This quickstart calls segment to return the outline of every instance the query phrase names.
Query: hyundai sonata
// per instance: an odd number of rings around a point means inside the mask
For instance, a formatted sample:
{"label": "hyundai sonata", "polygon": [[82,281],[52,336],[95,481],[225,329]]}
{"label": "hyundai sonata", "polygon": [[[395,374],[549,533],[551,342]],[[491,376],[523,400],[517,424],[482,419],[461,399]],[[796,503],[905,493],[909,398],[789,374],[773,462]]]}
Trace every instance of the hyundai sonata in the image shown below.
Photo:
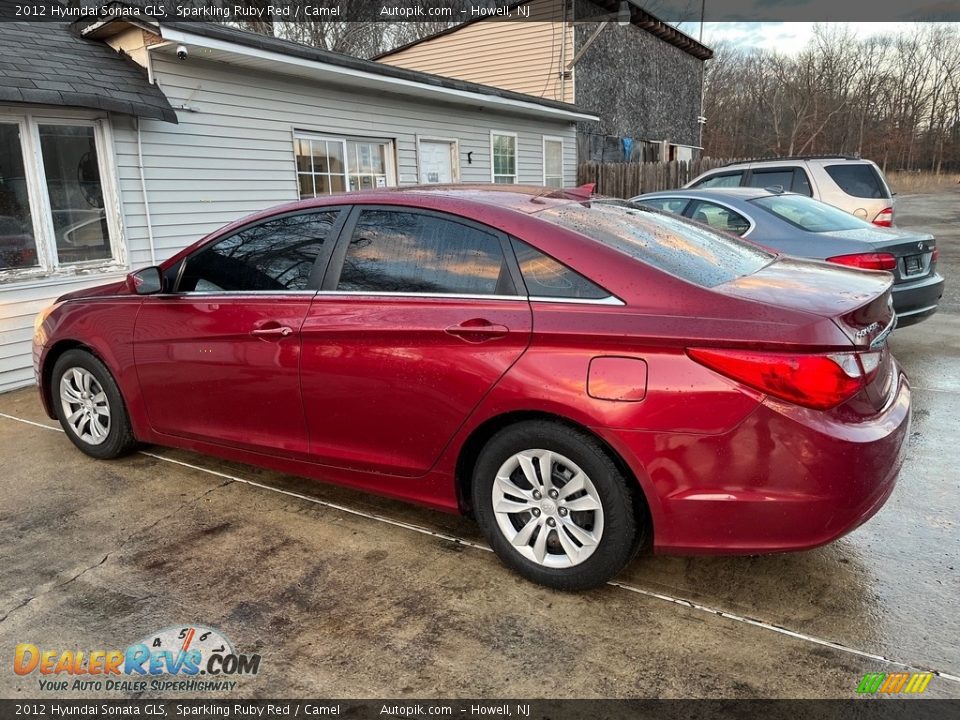
{"label": "hyundai sonata", "polygon": [[116,458],[143,442],[185,448],[473,515],[501,560],[527,578],[563,589],[588,588],[614,577],[645,545],[660,553],[762,553],[804,549],[827,543],[862,523],[880,508],[895,486],[910,418],[910,386],[885,344],[893,325],[891,275],[784,257],[682,218],[620,201],[541,189],[465,187],[382,191],[331,196],[275,208],[226,226],[157,266],[133,272],[122,282],[64,296],[38,318],[33,356],[43,404],[79,449],[96,458]]}

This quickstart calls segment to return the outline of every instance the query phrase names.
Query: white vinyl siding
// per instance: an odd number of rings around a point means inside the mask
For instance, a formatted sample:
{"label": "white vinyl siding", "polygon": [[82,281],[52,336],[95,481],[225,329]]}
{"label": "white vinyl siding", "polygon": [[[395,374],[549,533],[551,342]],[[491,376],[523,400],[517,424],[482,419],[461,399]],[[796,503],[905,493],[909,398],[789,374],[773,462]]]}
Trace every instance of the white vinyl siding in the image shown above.
{"label": "white vinyl siding", "polygon": [[[158,84],[178,113],[179,125],[146,119],[140,120],[143,169],[155,255],[158,262],[221,226],[256,211],[299,199],[295,138],[300,133],[349,141],[363,139],[391,142],[395,176],[389,184],[410,185],[418,182],[417,136],[455,139],[457,154],[455,170],[463,183],[491,182],[490,131],[505,127],[516,133],[518,183],[542,183],[542,136],[548,134],[563,137],[565,185],[574,184],[576,171],[574,123],[541,119],[471,105],[438,103],[344,86],[329,85],[192,58],[182,63],[156,53],[153,70]],[[103,131],[111,135],[114,155],[108,159],[120,193],[110,201],[123,204],[119,252],[124,255],[123,269],[97,273],[0,287],[0,392],[32,382],[30,340],[35,315],[60,294],[122,278],[125,267],[139,268],[151,264],[151,250],[138,155],[136,120],[112,114]]]}
{"label": "white vinyl siding", "polygon": [[[335,138],[358,137],[390,139],[394,142],[397,185],[418,183],[416,135],[454,138],[458,141],[460,180],[465,183],[491,183],[490,130],[506,127],[517,134],[517,183],[542,183],[542,135],[564,136],[565,185],[576,184],[575,125],[565,121],[550,121],[455,105],[426,103],[398,95],[368,93],[345,87],[313,85],[295,78],[249,72],[238,73],[227,66],[198,60],[185,64],[157,55],[153,67],[159,83],[175,108],[185,105],[193,110],[179,112],[179,126],[152,120],[142,120],[144,163],[157,256],[160,260],[225,223],[270,206],[299,198],[293,137],[300,132]],[[129,132],[116,131],[117,162],[126,212],[132,265],[141,266],[150,262],[136,154],[136,135],[131,121]]]}

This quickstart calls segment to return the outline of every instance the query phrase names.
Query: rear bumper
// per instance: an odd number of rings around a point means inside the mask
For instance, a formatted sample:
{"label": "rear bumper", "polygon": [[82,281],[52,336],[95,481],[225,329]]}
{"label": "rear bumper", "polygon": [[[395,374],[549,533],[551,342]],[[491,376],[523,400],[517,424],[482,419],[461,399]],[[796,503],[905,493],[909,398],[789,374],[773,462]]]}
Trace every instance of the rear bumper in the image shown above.
{"label": "rear bumper", "polygon": [[944,278],[935,272],[930,276],[917,281],[894,284],[892,291],[894,306],[898,320],[898,327],[902,327],[917,323],[931,316],[936,312],[944,287]]}
{"label": "rear bumper", "polygon": [[611,444],[623,444],[643,468],[654,494],[650,504],[654,527],[654,551],[669,554],[750,554],[802,550],[829,543],[864,523],[881,508],[892,492],[903,460],[910,421],[910,389],[905,377],[900,373],[885,411],[865,422],[842,421],[830,414],[766,401],[736,429],[720,435],[665,436],[621,430]]}

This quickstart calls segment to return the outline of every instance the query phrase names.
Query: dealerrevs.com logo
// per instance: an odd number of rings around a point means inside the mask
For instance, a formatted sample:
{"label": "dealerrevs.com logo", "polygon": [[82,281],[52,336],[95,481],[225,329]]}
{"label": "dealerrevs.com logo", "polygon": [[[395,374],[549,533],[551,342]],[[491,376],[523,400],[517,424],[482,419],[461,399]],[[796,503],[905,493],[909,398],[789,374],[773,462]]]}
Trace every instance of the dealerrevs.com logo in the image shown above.
{"label": "dealerrevs.com logo", "polygon": [[240,654],[235,651],[232,643],[218,630],[199,625],[169,627],[121,650],[63,650],[43,648],[30,642],[16,645],[13,668],[15,673],[21,676],[37,675],[40,691],[107,691],[128,693],[145,691],[226,692],[234,690],[238,684],[236,677],[257,675],[262,657],[258,654]]}

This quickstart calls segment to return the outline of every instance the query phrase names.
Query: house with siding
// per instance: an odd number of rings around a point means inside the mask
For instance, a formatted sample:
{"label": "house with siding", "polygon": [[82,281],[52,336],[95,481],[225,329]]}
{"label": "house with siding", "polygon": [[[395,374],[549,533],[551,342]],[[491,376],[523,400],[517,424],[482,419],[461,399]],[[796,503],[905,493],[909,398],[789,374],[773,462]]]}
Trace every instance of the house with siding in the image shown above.
{"label": "house with siding", "polygon": [[576,182],[576,123],[597,119],[566,102],[354,58],[217,25],[110,18],[70,26],[56,23],[0,23],[0,392],[32,383],[31,341],[35,315],[66,292],[119,279],[130,270],[154,264],[228,222],[273,205],[332,192],[423,183],[470,182],[528,183],[570,186]]}
{"label": "house with siding", "polygon": [[579,161],[688,160],[699,154],[701,135],[703,63],[714,55],[712,50],[640,7],[634,0],[522,0],[512,5],[513,19],[484,17],[468,21],[376,57],[381,63],[490,85],[544,99],[573,103],[598,119],[578,121]]}

